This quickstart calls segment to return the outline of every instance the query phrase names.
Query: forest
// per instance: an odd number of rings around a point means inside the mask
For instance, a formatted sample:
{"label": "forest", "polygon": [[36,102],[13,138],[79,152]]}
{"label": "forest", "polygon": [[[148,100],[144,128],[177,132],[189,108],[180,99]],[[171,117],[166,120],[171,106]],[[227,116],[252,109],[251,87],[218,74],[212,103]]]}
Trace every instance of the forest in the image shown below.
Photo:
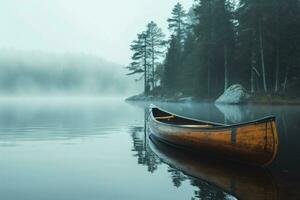
{"label": "forest", "polygon": [[293,0],[195,0],[193,5],[187,12],[180,3],[176,4],[171,12],[168,22],[169,33],[165,34],[159,26],[153,21],[149,22],[143,32],[138,34],[136,40],[132,41],[130,48],[132,52],[131,63],[126,67],[129,71],[128,75],[133,75],[136,81],[144,80],[144,95],[162,95],[171,97],[180,94],[186,96],[191,96],[201,99],[214,99],[222,94],[232,84],[241,84],[254,96],[279,96],[291,98],[300,97],[300,13],[299,0]]}

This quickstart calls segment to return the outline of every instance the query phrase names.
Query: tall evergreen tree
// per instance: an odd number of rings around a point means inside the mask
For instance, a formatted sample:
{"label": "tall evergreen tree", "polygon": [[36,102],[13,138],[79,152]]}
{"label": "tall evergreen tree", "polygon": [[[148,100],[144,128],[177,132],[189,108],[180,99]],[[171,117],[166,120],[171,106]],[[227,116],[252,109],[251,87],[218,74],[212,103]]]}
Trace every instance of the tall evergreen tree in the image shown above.
{"label": "tall evergreen tree", "polygon": [[200,79],[198,70],[199,66],[199,58],[197,41],[194,32],[194,27],[196,23],[197,25],[198,19],[195,13],[195,6],[192,6],[189,10],[186,18],[187,24],[185,32],[184,44],[183,45],[183,50],[181,54],[181,66],[179,70],[179,86],[180,90],[188,95],[196,95],[195,91],[199,91],[198,85],[197,83],[197,79]]}
{"label": "tall evergreen tree", "polygon": [[198,70],[199,66],[199,56],[197,46],[197,42],[194,34],[192,30],[189,30],[187,34],[186,38],[184,42],[183,50],[181,60],[182,58],[181,66],[179,70],[179,85],[181,90],[189,95],[195,95],[196,93],[195,91],[199,90],[197,82],[197,79],[200,79]]}
{"label": "tall evergreen tree", "polygon": [[[181,4],[178,2],[174,7],[171,14],[173,16],[167,20],[168,22],[168,27],[170,31],[171,29],[172,35],[176,36],[176,39],[178,39],[180,45],[182,44],[185,36],[186,24],[187,26],[186,20],[186,16],[187,16],[186,12]],[[181,45],[180,48],[182,47]]]}
{"label": "tall evergreen tree", "polygon": [[151,71],[148,73],[151,74],[151,78],[149,78],[149,80],[151,83],[152,89],[154,89],[156,85],[154,84],[156,83],[155,74],[156,66],[158,65],[161,58],[164,55],[165,51],[164,49],[166,45],[166,41],[164,40],[165,36],[162,31],[157,25],[157,24],[152,21],[147,25],[148,42],[149,46],[148,50],[151,55],[151,61],[150,66],[151,64]]}
{"label": "tall evergreen tree", "polygon": [[217,45],[215,46],[219,52],[218,56],[220,60],[219,66],[224,66],[223,69],[224,70],[220,69],[217,70],[221,72],[221,75],[224,74],[224,91],[228,88],[229,84],[229,73],[230,65],[232,65],[233,61],[233,55],[234,51],[233,51],[235,44],[235,39],[233,19],[234,19],[233,12],[233,5],[227,0],[217,0],[215,3],[215,24],[214,22],[215,35],[216,39],[215,40]]}
{"label": "tall evergreen tree", "polygon": [[[255,82],[256,74],[261,77],[263,90],[266,94],[268,91],[268,74],[270,74],[267,66],[268,62],[268,54],[270,46],[268,39],[267,40],[270,30],[268,26],[272,15],[272,5],[274,2],[274,0],[241,0],[240,5],[238,10],[239,32],[241,36],[244,35],[247,41],[240,40],[241,44],[241,51],[247,50],[251,52],[249,56],[251,60],[250,62],[251,78],[251,92],[253,93],[255,90]],[[250,39],[251,42],[249,42],[249,37]]]}
{"label": "tall evergreen tree", "polygon": [[[279,61],[278,62],[277,83],[278,84],[277,93],[279,90],[279,86],[283,86],[281,89],[283,93],[289,92],[290,93],[299,93],[300,81],[300,2],[297,0],[277,0],[278,5],[279,9],[278,25],[279,33],[279,37],[277,37],[277,41],[279,45],[278,56]],[[288,91],[289,87],[291,91]]]}
{"label": "tall evergreen tree", "polygon": [[200,60],[199,67],[203,69],[201,70],[197,70],[202,72],[206,71],[206,74],[205,79],[201,80],[199,78],[198,83],[204,86],[206,85],[206,89],[205,96],[209,98],[210,98],[211,94],[211,80],[212,60],[213,56],[212,47],[213,43],[212,39],[213,33],[212,18],[213,14],[212,5],[212,1],[208,0],[199,0],[197,1],[198,3],[196,9],[195,7],[195,12],[198,18],[198,22],[199,22],[195,27],[195,34],[198,42],[199,48],[199,52]]}
{"label": "tall evergreen tree", "polygon": [[197,23],[195,26],[195,33],[199,47],[199,54],[200,60],[199,67],[202,68],[201,72],[202,74],[205,70],[207,75],[204,80],[199,80],[199,84],[206,82],[207,91],[206,92],[208,98],[210,98],[219,95],[228,87],[229,81],[229,67],[233,60],[234,36],[233,13],[233,7],[228,0],[217,0],[213,1],[207,0],[198,0],[196,5],[195,12],[198,18]]}
{"label": "tall evergreen tree", "polygon": [[178,72],[179,65],[180,61],[180,45],[178,39],[173,35],[172,34],[169,47],[167,51],[166,57],[164,65],[164,70],[162,82],[164,87],[167,92],[171,93],[177,89],[178,89],[178,77],[180,76]]}
{"label": "tall evergreen tree", "polygon": [[149,46],[148,40],[148,36],[147,31],[137,35],[137,40],[134,40],[131,45],[131,51],[133,51],[132,60],[131,64],[126,68],[131,72],[126,75],[130,75],[138,74],[142,73],[143,75],[138,79],[144,78],[144,92],[145,94],[149,93],[150,89],[149,80],[149,63],[151,54],[148,50]]}
{"label": "tall evergreen tree", "polygon": [[168,48],[164,64],[165,64],[165,68],[163,76],[163,85],[169,92],[173,92],[176,90],[180,90],[180,66],[182,62],[182,58],[183,44],[185,36],[187,23],[186,22],[186,18],[187,14],[183,7],[179,2],[174,7],[171,14],[171,18],[167,19],[168,23],[168,27],[171,32],[171,37],[169,41],[169,48]]}

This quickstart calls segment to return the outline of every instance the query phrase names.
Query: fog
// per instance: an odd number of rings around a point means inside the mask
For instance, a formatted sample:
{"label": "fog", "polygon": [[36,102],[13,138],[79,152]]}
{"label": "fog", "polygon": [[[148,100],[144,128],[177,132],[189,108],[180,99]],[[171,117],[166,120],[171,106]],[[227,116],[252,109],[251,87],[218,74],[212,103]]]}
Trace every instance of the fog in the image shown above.
{"label": "fog", "polygon": [[[24,1],[14,0],[0,0],[0,96],[19,96],[60,95],[82,95],[86,96],[95,95],[115,95],[124,96],[137,93],[142,91],[140,84],[129,78],[124,74],[129,73],[123,68],[129,63],[131,55],[130,48],[131,41],[135,39],[137,33],[145,29],[146,24],[152,20],[156,21],[167,35],[167,19],[173,7],[178,1],[174,0],[165,1],[155,0],[151,1],[143,0],[112,1],[102,0],[28,0]],[[180,1],[187,9],[192,5],[193,0]]]}
{"label": "fog", "polygon": [[136,34],[144,30],[147,23],[153,20],[167,33],[167,20],[174,5],[179,1],[187,10],[192,4],[194,0],[170,0],[166,1],[156,0],[116,0],[112,1],[104,0],[34,0],[28,0],[24,1],[16,0],[0,0],[0,48],[12,48],[24,50],[37,50],[51,52],[62,52],[83,53],[92,54],[103,58],[106,60],[124,65],[128,65],[131,55],[129,49],[130,42],[136,38]]}
{"label": "fog", "polygon": [[95,56],[84,54],[64,54],[46,53],[38,51],[23,51],[1,50],[0,53],[0,96],[62,96],[66,95],[71,96],[124,96],[139,91],[139,86],[124,74],[127,72],[118,64],[107,62]]}

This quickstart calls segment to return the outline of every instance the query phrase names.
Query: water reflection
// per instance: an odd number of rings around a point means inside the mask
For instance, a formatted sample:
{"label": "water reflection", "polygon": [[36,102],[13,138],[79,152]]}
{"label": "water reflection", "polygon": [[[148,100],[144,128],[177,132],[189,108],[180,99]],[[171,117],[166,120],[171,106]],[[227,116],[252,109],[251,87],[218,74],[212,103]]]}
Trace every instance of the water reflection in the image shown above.
{"label": "water reflection", "polygon": [[[149,137],[149,133],[147,127],[131,127],[130,130],[133,142],[133,147],[132,151],[134,152],[133,156],[138,158],[138,164],[142,165],[147,167],[147,172],[153,173],[157,170],[159,165],[165,164],[169,165],[168,166],[167,170],[170,175],[172,182],[175,188],[180,188],[184,182],[188,181],[191,185],[197,188],[194,192],[194,196],[190,199],[235,199],[235,197],[224,191],[224,189],[217,186],[206,181],[201,179],[193,174],[187,175],[188,173],[181,169],[177,162],[168,162],[174,155],[178,156],[181,152],[176,151],[171,153],[168,151],[173,149],[164,145],[158,146],[158,144],[154,144]],[[185,159],[189,159],[189,157],[184,154]],[[187,160],[178,161],[183,163]],[[190,167],[198,167],[192,165]]]}
{"label": "water reflection", "polygon": [[159,142],[154,139],[151,139],[150,148],[156,155],[169,165],[181,171],[186,174],[190,175],[186,177],[195,177],[199,179],[189,179],[200,188],[199,189],[198,193],[201,198],[224,199],[227,194],[224,190],[240,199],[277,199],[277,189],[272,178],[267,171],[260,168],[255,168],[247,166],[243,166],[223,161],[216,160],[212,158],[191,154],[190,152],[180,151]]}
{"label": "water reflection", "polygon": [[224,115],[224,121],[226,124],[231,123],[239,123],[243,121],[245,121],[247,115],[248,117],[250,113],[250,110],[246,108],[247,109],[242,109],[241,106],[231,105],[216,105],[216,106]]}
{"label": "water reflection", "polygon": [[130,130],[133,142],[133,147],[132,151],[134,152],[134,157],[137,157],[138,161],[138,164],[142,165],[147,166],[147,170],[152,173],[156,170],[157,170],[158,165],[162,163],[161,162],[159,158],[151,151],[150,152],[149,147],[147,144],[147,140],[145,140],[145,138],[144,127],[131,127]]}
{"label": "water reflection", "polygon": [[[279,151],[275,161],[267,170],[223,162],[197,156],[193,156],[186,152],[178,151],[164,145],[146,141],[147,145],[145,151],[152,152],[160,158],[162,162],[168,164],[170,176],[175,187],[180,187],[183,182],[190,181],[190,185],[195,185],[199,188],[195,193],[194,198],[210,197],[213,199],[223,199],[222,194],[230,193],[238,198],[247,199],[296,199],[300,197],[300,175],[299,171],[300,163],[300,152],[299,139],[300,125],[299,121],[300,113],[300,106],[269,106],[265,105],[219,106],[208,103],[186,103],[182,104],[174,103],[155,103],[159,106],[174,113],[189,117],[229,124],[240,123],[249,121],[269,115],[275,115],[279,132],[280,142]],[[138,107],[147,108],[149,104],[139,103]],[[218,187],[209,188],[212,184]],[[147,130],[146,126],[142,131]],[[206,190],[210,192],[203,192]]]}
{"label": "water reflection", "polygon": [[[37,141],[72,140],[91,136],[104,137],[109,134],[119,131],[123,126],[126,127],[127,123],[124,119],[129,118],[132,116],[131,112],[136,114],[136,110],[132,110],[132,108],[124,108],[118,99],[97,99],[99,98],[89,99],[37,99],[31,98],[33,99],[0,99],[0,146],[5,146],[14,144],[18,141]],[[116,115],[116,110],[124,110]]]}
{"label": "water reflection", "polygon": [[252,120],[268,115],[276,115],[276,121],[279,132],[279,150],[278,155],[272,167],[282,171],[283,170],[294,170],[294,171],[300,167],[300,156],[299,139],[300,126],[299,122],[300,112],[300,106],[281,106],[259,105],[245,105],[239,106],[221,105],[217,105],[217,107],[221,112],[226,120],[226,123],[239,123]]}

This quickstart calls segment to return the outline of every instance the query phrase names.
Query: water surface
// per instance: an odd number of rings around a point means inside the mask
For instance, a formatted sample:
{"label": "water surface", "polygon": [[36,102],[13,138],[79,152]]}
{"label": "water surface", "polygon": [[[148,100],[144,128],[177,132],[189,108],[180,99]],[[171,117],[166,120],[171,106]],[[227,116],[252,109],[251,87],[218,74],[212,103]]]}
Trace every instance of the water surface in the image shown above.
{"label": "water surface", "polygon": [[278,156],[272,166],[266,170],[256,169],[194,156],[148,140],[146,121],[148,104],[144,103],[129,104],[118,98],[92,99],[83,98],[73,99],[68,98],[34,99],[0,99],[0,199],[145,199],[250,199],[254,197],[258,199],[265,199],[300,198],[298,190],[299,182],[300,152],[298,135],[300,128],[299,120],[300,106],[230,106],[217,107],[212,104],[203,103],[193,104],[179,104],[165,103],[159,105],[173,112],[195,118],[231,124],[251,120],[272,114],[277,116],[280,134],[280,147]]}

